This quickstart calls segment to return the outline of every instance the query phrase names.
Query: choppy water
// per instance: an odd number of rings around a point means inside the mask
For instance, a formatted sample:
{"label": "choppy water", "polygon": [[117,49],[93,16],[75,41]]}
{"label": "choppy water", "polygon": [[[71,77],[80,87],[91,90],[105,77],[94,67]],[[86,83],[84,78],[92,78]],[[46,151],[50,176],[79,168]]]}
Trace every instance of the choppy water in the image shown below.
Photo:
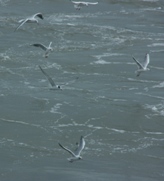
{"label": "choppy water", "polygon": [[[85,181],[102,181],[117,180],[154,181],[158,180],[163,181],[164,177],[164,65],[163,61],[164,51],[164,0],[101,0],[97,6],[84,7],[77,12],[69,1],[59,0],[0,0],[0,7],[0,103],[0,181],[9,181],[35,180],[44,181],[50,180]],[[70,155],[58,147],[58,141],[73,150],[81,135],[85,136],[86,147],[82,153],[83,160],[72,164],[65,159]],[[134,72],[138,68],[133,61],[132,56],[142,61],[146,52],[150,52],[150,71],[142,74],[137,78]],[[39,24],[26,24],[14,33],[14,29],[18,26],[18,20],[36,13],[41,11],[45,17],[43,21],[39,19]],[[44,52],[38,48],[29,46],[33,43],[41,43],[48,45],[51,40],[54,50],[46,60],[43,56]],[[63,90],[50,90],[50,86],[47,80],[41,72],[38,66],[39,65],[53,78],[55,82],[62,85]]]}

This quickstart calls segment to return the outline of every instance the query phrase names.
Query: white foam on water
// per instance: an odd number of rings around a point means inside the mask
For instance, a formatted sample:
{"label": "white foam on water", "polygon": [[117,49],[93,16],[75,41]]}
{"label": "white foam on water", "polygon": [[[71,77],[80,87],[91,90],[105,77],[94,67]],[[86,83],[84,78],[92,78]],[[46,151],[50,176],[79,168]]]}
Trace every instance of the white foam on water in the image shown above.
{"label": "white foam on water", "polygon": [[62,104],[60,103],[56,103],[50,110],[50,112],[55,114],[56,113],[61,114],[61,112],[57,111],[61,108]]}
{"label": "white foam on water", "polygon": [[161,47],[162,46],[163,48],[164,44],[164,43],[153,43],[147,46],[150,47],[159,47],[160,46]]}
{"label": "white foam on water", "polygon": [[154,111],[154,115],[157,115],[164,116],[164,102],[163,101],[160,103],[155,105],[151,105],[147,104],[144,106],[146,109],[150,109],[153,113]]}
{"label": "white foam on water", "polygon": [[158,85],[154,85],[153,88],[164,88],[164,82],[159,83]]}

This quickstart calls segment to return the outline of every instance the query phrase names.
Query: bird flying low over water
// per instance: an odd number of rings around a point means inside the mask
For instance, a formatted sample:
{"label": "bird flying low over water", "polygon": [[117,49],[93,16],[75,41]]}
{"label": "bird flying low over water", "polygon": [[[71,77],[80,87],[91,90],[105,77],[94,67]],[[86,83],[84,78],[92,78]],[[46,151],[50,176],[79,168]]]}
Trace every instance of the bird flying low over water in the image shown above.
{"label": "bird flying low over water", "polygon": [[25,19],[23,19],[19,20],[20,25],[14,30],[16,31],[22,26],[26,23],[38,23],[38,19],[35,17],[41,18],[39,19],[44,19],[42,14],[41,13],[37,13],[33,15],[32,16]]}
{"label": "bird flying low over water", "polygon": [[45,51],[44,57],[47,58],[48,58],[49,54],[49,53],[53,51],[53,48],[51,47],[52,43],[51,41],[48,47],[44,45],[39,43],[31,44],[31,46],[39,47]]}
{"label": "bird flying low over water", "polygon": [[143,64],[142,64],[133,57],[133,59],[136,63],[138,67],[138,71],[137,69],[135,72],[137,75],[138,76],[142,73],[140,72],[144,72],[151,69],[147,68],[148,65],[150,61],[150,57],[148,53],[146,53],[145,60]]}
{"label": "bird flying low over water", "polygon": [[50,83],[52,87],[52,89],[61,89],[62,90],[60,85],[56,85],[51,77],[43,70],[41,66],[39,66],[39,67],[41,71],[46,77]]}
{"label": "bird flying low over water", "polygon": [[63,149],[70,153],[73,157],[69,158],[68,159],[69,162],[73,162],[79,160],[83,159],[82,158],[80,155],[82,150],[84,149],[85,145],[85,141],[83,136],[80,137],[80,142],[78,146],[78,147],[74,152],[67,148],[63,146],[59,143],[59,146]]}
{"label": "bird flying low over water", "polygon": [[96,5],[99,3],[97,2],[91,2],[77,1],[73,1],[71,0],[71,1],[74,5],[75,9],[79,10],[84,6],[92,5]]}

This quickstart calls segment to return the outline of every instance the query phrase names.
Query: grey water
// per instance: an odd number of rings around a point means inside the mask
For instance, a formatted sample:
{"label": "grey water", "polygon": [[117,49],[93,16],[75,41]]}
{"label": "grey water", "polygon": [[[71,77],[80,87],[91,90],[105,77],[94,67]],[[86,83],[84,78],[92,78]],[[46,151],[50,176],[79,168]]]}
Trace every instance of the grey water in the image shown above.
{"label": "grey water", "polygon": [[[164,0],[101,0],[98,5],[85,7],[77,11],[69,0],[0,0],[0,7],[0,181],[45,181],[49,180],[74,181],[164,181],[164,175],[164,58]],[[85,136],[86,146],[82,153],[83,160],[72,163],[68,162],[69,153],[59,147],[58,142],[71,149],[75,149],[81,135]],[[137,67],[131,56],[142,62],[146,53],[150,53],[150,70],[136,77],[135,71]],[[14,32],[15,28],[19,25],[18,21],[39,12],[45,17],[37,23],[25,23],[18,31]],[[29,46],[34,43],[41,43],[48,45],[51,40],[53,49],[48,58],[44,58],[44,51],[40,48]],[[62,90],[52,90],[48,81],[39,69],[39,65],[51,76],[55,83],[61,85]]]}

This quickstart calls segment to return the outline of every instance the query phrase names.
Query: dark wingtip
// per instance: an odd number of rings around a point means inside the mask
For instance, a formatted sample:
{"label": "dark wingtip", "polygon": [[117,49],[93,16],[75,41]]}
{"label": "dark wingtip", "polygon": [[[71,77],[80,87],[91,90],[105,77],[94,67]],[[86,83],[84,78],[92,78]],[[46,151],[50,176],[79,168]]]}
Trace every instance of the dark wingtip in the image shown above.
{"label": "dark wingtip", "polygon": [[133,60],[135,60],[135,59],[132,55]]}
{"label": "dark wingtip", "polygon": [[63,146],[58,142],[58,144],[61,148]]}
{"label": "dark wingtip", "polygon": [[42,14],[41,13],[37,13],[39,14],[37,15],[40,19],[44,19]]}
{"label": "dark wingtip", "polygon": [[40,69],[41,71],[42,69],[42,68],[39,64],[38,66]]}

